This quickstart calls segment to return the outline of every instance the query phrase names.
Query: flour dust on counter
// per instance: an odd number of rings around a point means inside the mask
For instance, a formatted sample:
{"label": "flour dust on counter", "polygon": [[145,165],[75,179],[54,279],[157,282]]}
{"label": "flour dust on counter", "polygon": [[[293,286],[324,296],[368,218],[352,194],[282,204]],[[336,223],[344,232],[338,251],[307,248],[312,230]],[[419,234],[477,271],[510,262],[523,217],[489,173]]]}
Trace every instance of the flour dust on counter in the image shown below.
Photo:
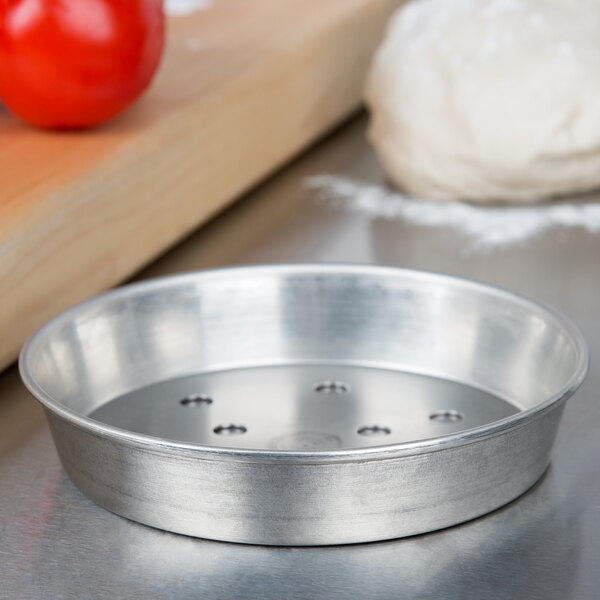
{"label": "flour dust on counter", "polygon": [[418,226],[454,229],[472,241],[466,249],[470,252],[485,252],[524,243],[550,229],[557,228],[581,228],[592,234],[600,233],[600,201],[576,203],[556,201],[542,205],[513,207],[503,206],[477,206],[464,202],[437,202],[414,198],[386,187],[335,175],[324,174],[306,178],[305,183],[307,188],[314,191],[316,201],[333,207],[359,212],[376,219],[399,220]]}

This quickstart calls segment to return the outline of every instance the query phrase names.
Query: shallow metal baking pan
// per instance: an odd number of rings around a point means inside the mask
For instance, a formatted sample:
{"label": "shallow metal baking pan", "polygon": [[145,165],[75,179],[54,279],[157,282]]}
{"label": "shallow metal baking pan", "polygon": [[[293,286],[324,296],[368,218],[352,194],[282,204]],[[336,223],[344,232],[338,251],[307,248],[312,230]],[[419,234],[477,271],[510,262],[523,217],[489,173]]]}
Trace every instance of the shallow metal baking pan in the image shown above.
{"label": "shallow metal baking pan", "polygon": [[518,497],[538,480],[546,468],[564,404],[584,379],[588,361],[587,347],[577,328],[555,311],[504,291],[468,281],[428,273],[380,267],[328,265],[284,265],[225,269],[165,278],[123,287],[66,311],[41,328],[24,346],[19,363],[25,385],[44,405],[60,459],[71,480],[98,505],[141,523],[188,535],[239,542],[285,545],[341,544],[395,538],[439,529],[482,515]]}

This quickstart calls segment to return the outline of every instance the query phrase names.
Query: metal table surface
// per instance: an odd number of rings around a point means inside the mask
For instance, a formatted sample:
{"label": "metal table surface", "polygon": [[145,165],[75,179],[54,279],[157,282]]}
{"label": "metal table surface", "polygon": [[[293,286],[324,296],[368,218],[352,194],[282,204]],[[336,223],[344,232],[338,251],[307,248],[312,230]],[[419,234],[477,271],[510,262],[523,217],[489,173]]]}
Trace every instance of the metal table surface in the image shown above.
{"label": "metal table surface", "polygon": [[600,370],[593,357],[600,354],[600,323],[598,305],[600,290],[600,238],[579,229],[552,229],[526,243],[488,252],[464,252],[469,241],[455,230],[413,226],[316,203],[304,178],[327,172],[382,184],[384,177],[364,138],[365,118],[359,116],[141,273],[140,278],[230,264],[281,262],[332,261],[397,265],[454,274],[496,284],[548,303],[565,312],[581,327],[590,345],[593,363],[583,388],[568,402],[549,469],[543,479],[523,497],[490,515],[448,530],[394,541],[342,547],[286,548],[247,546],[194,539],[151,529],[106,512],[89,501],[71,484],[62,471],[40,408],[25,390],[14,367],[0,375],[0,597],[13,600],[90,598],[267,599],[343,598],[536,599],[594,599],[600,597],[600,407],[595,391],[600,383]]}

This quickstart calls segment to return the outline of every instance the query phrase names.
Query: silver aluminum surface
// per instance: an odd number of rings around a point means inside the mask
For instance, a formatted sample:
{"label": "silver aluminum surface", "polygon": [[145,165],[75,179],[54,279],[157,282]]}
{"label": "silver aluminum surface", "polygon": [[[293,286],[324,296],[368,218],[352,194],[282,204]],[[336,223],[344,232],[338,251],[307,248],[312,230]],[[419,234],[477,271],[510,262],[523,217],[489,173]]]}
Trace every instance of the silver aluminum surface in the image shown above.
{"label": "silver aluminum surface", "polygon": [[443,528],[482,515],[511,501],[532,486],[545,471],[564,404],[584,378],[588,363],[586,345],[576,328],[557,312],[496,288],[445,276],[392,268],[343,265],[284,265],[208,271],[151,281],[122,288],[70,309],[43,327],[24,347],[19,365],[27,387],[44,404],[58,453],[71,480],[94,501],[118,514],[155,527],[199,537],[256,544],[289,545],[342,544],[396,538]]}
{"label": "silver aluminum surface", "polygon": [[472,248],[472,240],[450,226],[428,227],[399,220],[377,219],[353,210],[343,210],[315,201],[314,193],[303,184],[308,176],[330,173],[383,187],[384,175],[365,139],[365,118],[355,119],[140,273],[137,280],[235,264],[312,261],[376,263],[433,271],[485,281],[543,301],[561,309],[585,334],[592,358],[585,382],[566,404],[548,468],[538,483],[519,499],[483,517],[436,532],[377,543],[302,548],[235,544],[183,536],[141,525],[101,509],[74,486],[62,470],[41,405],[28,393],[14,366],[0,376],[0,599],[122,600],[162,600],[176,595],[179,600],[346,600],[353,597],[368,600],[482,600],[597,600],[600,583],[600,523],[598,501],[600,494],[600,402],[600,365],[593,357],[600,353],[600,321],[598,317],[600,236],[576,227],[553,227],[516,245],[484,251]]}

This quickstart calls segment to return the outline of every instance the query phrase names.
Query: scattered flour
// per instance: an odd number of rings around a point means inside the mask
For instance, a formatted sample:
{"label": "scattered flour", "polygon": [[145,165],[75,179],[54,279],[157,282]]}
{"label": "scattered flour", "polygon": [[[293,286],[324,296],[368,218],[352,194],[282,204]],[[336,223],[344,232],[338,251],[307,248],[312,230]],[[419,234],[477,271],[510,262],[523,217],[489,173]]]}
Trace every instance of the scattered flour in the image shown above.
{"label": "scattered flour", "polygon": [[199,10],[206,10],[212,7],[213,3],[213,0],[165,0],[165,13],[171,16],[185,16]]}
{"label": "scattered flour", "polygon": [[402,219],[411,224],[430,227],[452,227],[472,240],[469,250],[487,250],[506,247],[523,242],[553,227],[581,227],[591,233],[600,233],[600,201],[585,204],[557,203],[551,205],[519,207],[494,207],[476,206],[462,202],[447,202],[443,203],[412,198],[385,188],[333,175],[320,175],[308,178],[305,183],[308,188],[316,191],[316,201],[329,203],[333,206],[361,212],[373,218]]}

